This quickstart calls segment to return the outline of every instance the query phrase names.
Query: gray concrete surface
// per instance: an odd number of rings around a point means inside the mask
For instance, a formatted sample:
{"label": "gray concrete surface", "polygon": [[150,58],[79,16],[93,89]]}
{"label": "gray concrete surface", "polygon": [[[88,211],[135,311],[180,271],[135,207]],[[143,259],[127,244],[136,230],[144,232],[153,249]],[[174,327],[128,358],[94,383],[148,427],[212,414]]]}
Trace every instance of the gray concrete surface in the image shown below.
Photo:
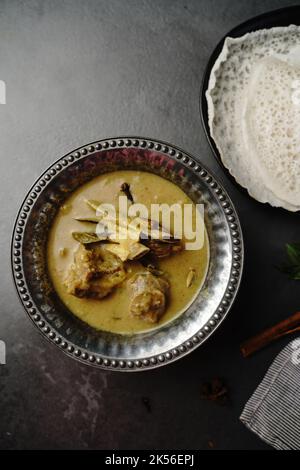
{"label": "gray concrete surface", "polygon": [[[0,105],[0,176],[1,210],[0,225],[1,281],[0,338],[7,343],[7,366],[0,366],[0,449],[42,448],[154,449],[206,449],[212,440],[216,449],[263,449],[267,447],[240,424],[238,418],[245,403],[263,376],[269,364],[286,342],[281,341],[248,360],[242,359],[239,350],[240,341],[299,309],[298,285],[285,279],[273,266],[281,259],[284,242],[300,239],[299,216],[259,205],[233,187],[214,160],[201,127],[198,102],[199,89],[205,65],[212,50],[221,37],[232,27],[254,15],[294,3],[289,1],[185,0],[50,0],[6,1],[0,0],[0,78],[7,84],[7,105]],[[42,339],[27,319],[17,299],[10,273],[10,238],[15,215],[26,191],[42,171],[56,158],[78,146],[97,139],[122,134],[136,134],[167,140],[193,153],[218,175],[235,201],[244,229],[247,261],[241,291],[230,316],[211,340],[190,356],[166,368],[141,374],[107,373],[78,364]],[[230,389],[231,402],[226,408],[200,400],[200,382],[215,376],[224,377]],[[141,399],[146,396],[150,398],[152,411],[148,413]]]}

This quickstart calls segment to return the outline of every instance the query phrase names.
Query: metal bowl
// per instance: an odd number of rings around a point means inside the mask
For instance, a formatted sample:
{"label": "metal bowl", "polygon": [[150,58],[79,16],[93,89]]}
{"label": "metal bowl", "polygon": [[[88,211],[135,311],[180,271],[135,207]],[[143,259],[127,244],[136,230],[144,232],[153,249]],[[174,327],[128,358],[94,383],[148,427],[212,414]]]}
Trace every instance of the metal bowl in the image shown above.
{"label": "metal bowl", "polygon": [[[135,371],[155,368],[177,360],[202,344],[217,328],[229,312],[239,287],[243,265],[243,242],[239,220],[229,196],[213,175],[194,158],[183,151],[165,142],[135,137],[122,137],[98,141],[78,149],[61,158],[44,172],[28,193],[19,211],[13,232],[12,249],[12,266],[15,283],[19,296],[28,316],[42,335],[71,357],[84,363],[107,369],[123,371]],[[205,207],[205,220],[210,242],[211,257],[207,276],[204,285],[195,300],[184,313],[159,329],[140,334],[122,335],[94,330],[74,316],[61,302],[52,285],[47,271],[46,252],[47,236],[52,222],[59,208],[70,193],[96,176],[120,169],[131,169],[151,172],[175,183],[196,203],[203,203]]]}

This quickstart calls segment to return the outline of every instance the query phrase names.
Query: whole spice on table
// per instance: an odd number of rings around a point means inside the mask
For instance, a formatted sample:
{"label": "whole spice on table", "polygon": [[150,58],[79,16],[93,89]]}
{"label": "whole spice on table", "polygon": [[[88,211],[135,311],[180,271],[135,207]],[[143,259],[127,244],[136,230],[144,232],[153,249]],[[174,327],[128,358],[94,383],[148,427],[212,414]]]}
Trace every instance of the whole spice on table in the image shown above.
{"label": "whole spice on table", "polygon": [[201,398],[204,399],[215,402],[221,405],[226,405],[229,401],[229,396],[228,389],[223,380],[219,378],[215,378],[208,382],[204,382],[201,386]]}

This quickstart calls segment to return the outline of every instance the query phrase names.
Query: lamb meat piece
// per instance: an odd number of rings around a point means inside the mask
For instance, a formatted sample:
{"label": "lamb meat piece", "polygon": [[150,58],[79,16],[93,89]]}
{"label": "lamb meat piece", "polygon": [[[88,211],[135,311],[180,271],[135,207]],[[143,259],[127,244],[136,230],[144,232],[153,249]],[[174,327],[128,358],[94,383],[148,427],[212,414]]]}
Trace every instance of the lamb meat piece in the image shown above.
{"label": "lamb meat piece", "polygon": [[130,290],[133,295],[130,306],[130,311],[132,315],[140,318],[150,323],[157,323],[161,317],[165,313],[167,296],[169,289],[169,283],[165,279],[155,276],[149,272],[142,272],[137,274],[129,281]]}
{"label": "lamb meat piece", "polygon": [[103,245],[94,243],[92,246],[81,244],[75,253],[74,258],[74,262],[69,269],[65,283],[68,293],[78,297],[85,297],[97,299],[101,299],[111,293],[113,289],[124,281],[126,274],[122,261],[115,255],[107,251]]}

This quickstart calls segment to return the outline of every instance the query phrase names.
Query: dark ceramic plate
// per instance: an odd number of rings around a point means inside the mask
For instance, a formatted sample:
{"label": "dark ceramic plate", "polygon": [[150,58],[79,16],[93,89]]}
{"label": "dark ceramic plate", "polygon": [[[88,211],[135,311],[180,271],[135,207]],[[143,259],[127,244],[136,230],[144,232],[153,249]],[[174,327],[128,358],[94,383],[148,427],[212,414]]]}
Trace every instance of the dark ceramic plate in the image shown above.
{"label": "dark ceramic plate", "polygon": [[[213,176],[194,158],[172,145],[157,141],[134,137],[102,140],[80,148],[62,157],[42,174],[27,195],[19,211],[13,234],[12,249],[12,268],[18,294],[29,317],[41,334],[70,356],[85,363],[108,369],[131,371],[148,369],[167,364],[185,355],[200,345],[215,331],[227,314],[233,302],[239,287],[243,264],[243,242],[239,220],[232,203],[224,189]],[[205,283],[194,302],[180,316],[160,328],[145,333],[132,335],[120,335],[95,330],[79,320],[62,304],[53,287],[47,272],[46,247],[49,229],[56,214],[64,200],[76,189],[96,176],[120,169],[130,169],[152,172],[174,182],[196,203],[203,203],[205,207],[205,220],[210,243],[210,263]]]}
{"label": "dark ceramic plate", "polygon": [[208,120],[208,113],[207,102],[205,94],[207,89],[212,68],[221,52],[224,44],[225,38],[229,36],[234,38],[242,36],[247,33],[266,28],[285,26],[292,24],[300,25],[300,6],[293,6],[269,12],[250,19],[247,21],[239,25],[227,33],[218,44],[211,55],[205,70],[201,88],[200,99],[200,110],[201,118],[205,133],[211,148],[216,159],[222,168],[225,169],[228,176],[233,183],[243,192],[248,195],[247,190],[238,184],[234,178],[223,164],[218,150],[212,137],[211,138]]}

